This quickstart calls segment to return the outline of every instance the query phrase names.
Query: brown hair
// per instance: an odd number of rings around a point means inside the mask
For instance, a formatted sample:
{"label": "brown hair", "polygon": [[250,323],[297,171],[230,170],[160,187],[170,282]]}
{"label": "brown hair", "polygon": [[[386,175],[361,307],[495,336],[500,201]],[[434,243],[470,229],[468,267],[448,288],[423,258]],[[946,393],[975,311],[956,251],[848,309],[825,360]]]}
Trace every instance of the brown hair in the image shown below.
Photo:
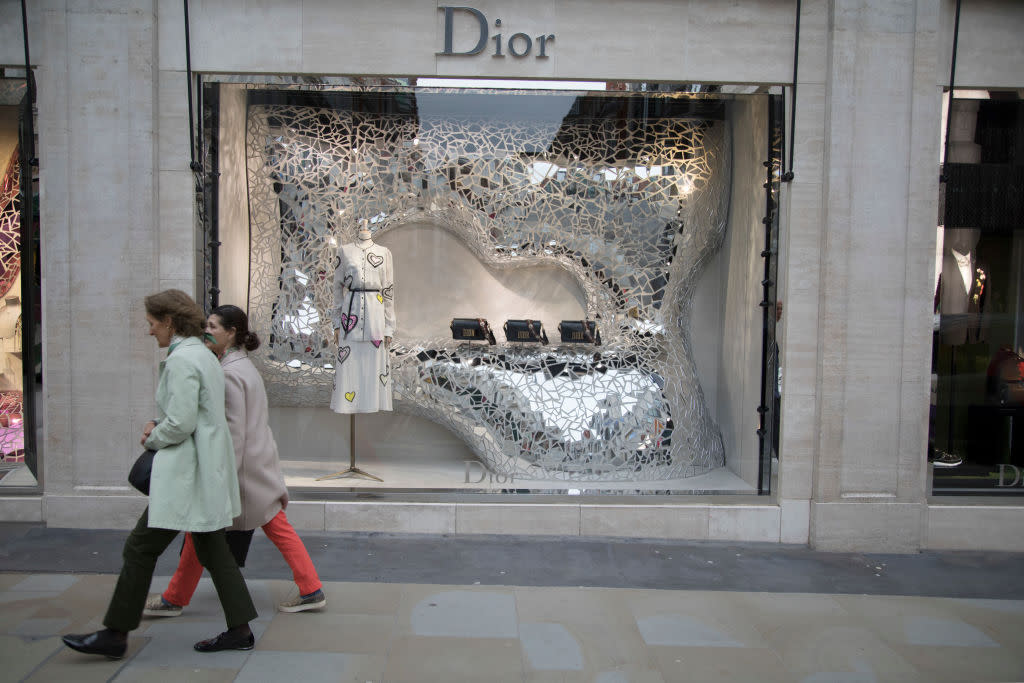
{"label": "brown hair", "polygon": [[221,325],[226,329],[235,329],[235,345],[243,346],[247,351],[252,351],[259,347],[260,341],[256,333],[249,330],[247,314],[238,307],[231,305],[222,305],[214,309],[211,314],[220,317]]}
{"label": "brown hair", "polygon": [[169,289],[145,297],[144,303],[147,314],[161,320],[169,316],[171,320],[171,326],[175,334],[190,337],[202,337],[205,325],[205,317],[202,311],[193,299],[183,291],[176,289]]}

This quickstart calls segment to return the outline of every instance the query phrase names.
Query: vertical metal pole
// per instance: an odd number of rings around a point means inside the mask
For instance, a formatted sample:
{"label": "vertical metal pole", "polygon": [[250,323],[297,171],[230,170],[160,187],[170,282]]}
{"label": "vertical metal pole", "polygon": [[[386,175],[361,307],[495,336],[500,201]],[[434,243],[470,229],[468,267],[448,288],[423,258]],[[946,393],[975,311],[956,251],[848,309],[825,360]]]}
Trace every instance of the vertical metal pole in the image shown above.
{"label": "vertical metal pole", "polygon": [[208,152],[211,166],[208,178],[204,179],[204,192],[208,192],[208,198],[205,202],[206,209],[206,225],[210,229],[206,235],[210,256],[210,286],[209,293],[211,308],[219,306],[219,250],[221,243],[219,236],[219,179],[220,175],[219,126],[219,113],[220,101],[219,84],[213,83],[203,88],[210,90],[203,98],[203,109],[209,106],[209,121],[208,132],[204,133],[203,140],[209,139]]}
{"label": "vertical metal pole", "polygon": [[[961,4],[961,0],[957,0],[955,12],[954,30],[951,60],[947,111],[942,169],[940,173],[940,182],[945,183],[947,179],[946,174],[946,169],[949,163],[948,155],[949,147],[949,134],[952,116],[952,109],[955,80],[955,73],[958,44],[958,36]],[[950,386],[948,410],[947,440],[946,447],[947,453],[953,453],[955,405],[954,406],[956,363],[956,346],[950,345]]]}
{"label": "vertical metal pole", "polygon": [[768,359],[770,316],[775,314],[772,308],[771,288],[774,283],[770,280],[771,274],[772,250],[771,237],[775,211],[773,196],[774,171],[775,163],[772,147],[773,122],[774,118],[770,113],[769,117],[768,158],[764,163],[766,169],[765,192],[765,214],[762,220],[764,228],[764,246],[761,255],[764,261],[762,285],[762,300],[759,304],[762,310],[761,359],[760,403],[757,409],[759,417],[759,426],[757,430],[759,444],[758,493],[768,493],[771,463],[765,454],[771,450],[767,437],[767,415],[769,410],[766,400],[766,393],[769,381],[775,382],[776,378],[767,378],[769,367]]}
{"label": "vertical metal pole", "polygon": [[948,92],[948,103],[945,129],[943,159],[943,170],[939,180],[945,183],[945,166],[948,162],[949,140],[950,123],[952,116],[952,109],[955,80],[955,74],[958,44],[958,37],[961,6],[961,0],[957,0],[956,4],[953,41],[952,47],[950,73]]}
{"label": "vertical metal pole", "polygon": [[186,59],[187,87],[187,99],[189,126],[190,156],[191,160],[190,167],[193,171],[197,172],[202,170],[202,166],[196,160],[196,148],[193,115],[192,88],[192,77],[190,53],[189,5],[188,0],[183,0],[184,8],[185,39]]}
{"label": "vertical metal pole", "polygon": [[[797,0],[796,5],[795,33],[792,90],[792,98],[789,143],[789,162],[788,166],[781,175],[781,181],[786,182],[793,181],[794,173],[795,121],[797,98],[797,91],[799,46],[801,15],[801,0]],[[782,149],[782,162],[785,158],[785,149]]]}
{"label": "vertical metal pole", "polygon": [[355,441],[355,419],[354,414],[350,414],[350,469],[355,470],[356,468]]}

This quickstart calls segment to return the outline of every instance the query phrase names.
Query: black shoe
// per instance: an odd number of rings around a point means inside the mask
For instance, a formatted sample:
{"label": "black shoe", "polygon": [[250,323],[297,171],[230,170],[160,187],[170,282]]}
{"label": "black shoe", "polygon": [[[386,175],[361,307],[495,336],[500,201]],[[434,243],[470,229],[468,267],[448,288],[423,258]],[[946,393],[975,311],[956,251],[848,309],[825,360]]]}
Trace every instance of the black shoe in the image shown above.
{"label": "black shoe", "polygon": [[88,634],[73,634],[65,635],[62,639],[65,645],[81,653],[102,655],[112,659],[119,659],[123,657],[127,648],[127,636],[118,636],[109,630],[102,630]]}
{"label": "black shoe", "polygon": [[961,457],[955,454],[939,450],[936,450],[930,460],[933,466],[937,468],[947,468],[956,467],[962,464],[963,461]]}
{"label": "black shoe", "polygon": [[254,636],[250,631],[247,635],[233,634],[229,631],[226,631],[213,638],[197,642],[194,646],[195,650],[201,652],[215,652],[227,650],[252,650],[254,646]]}

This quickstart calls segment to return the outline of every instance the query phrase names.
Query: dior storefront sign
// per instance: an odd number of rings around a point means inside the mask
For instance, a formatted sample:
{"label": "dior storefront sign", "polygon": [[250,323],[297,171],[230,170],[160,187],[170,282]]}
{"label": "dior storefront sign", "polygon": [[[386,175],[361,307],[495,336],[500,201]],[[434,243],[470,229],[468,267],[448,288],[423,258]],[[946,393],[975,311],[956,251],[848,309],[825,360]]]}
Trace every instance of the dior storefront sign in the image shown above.
{"label": "dior storefront sign", "polygon": [[[474,7],[456,6],[439,6],[438,10],[444,12],[444,50],[435,54],[449,56],[471,56],[480,54],[484,51],[489,39],[493,44],[492,57],[504,57],[508,55],[517,58],[523,58],[532,55],[538,59],[545,59],[549,57],[547,53],[548,43],[555,41],[555,34],[543,34],[533,37],[523,32],[511,33],[506,41],[501,32],[490,35],[489,22],[484,13]],[[471,50],[458,52],[454,50],[455,12],[470,14],[476,22],[478,31],[476,44]],[[494,22],[494,28],[498,31],[502,30],[502,20],[498,17]]]}

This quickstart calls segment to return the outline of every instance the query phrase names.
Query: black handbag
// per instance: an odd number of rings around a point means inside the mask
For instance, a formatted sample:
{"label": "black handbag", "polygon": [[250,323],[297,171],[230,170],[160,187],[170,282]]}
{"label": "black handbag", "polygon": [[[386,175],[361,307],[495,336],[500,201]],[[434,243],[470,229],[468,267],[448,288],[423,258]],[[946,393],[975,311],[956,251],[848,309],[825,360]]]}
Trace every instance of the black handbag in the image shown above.
{"label": "black handbag", "polygon": [[601,336],[596,321],[590,320],[563,320],[558,325],[561,341],[565,343],[590,344],[597,346],[601,346]]}
{"label": "black handbag", "polygon": [[450,328],[452,333],[452,338],[461,341],[486,341],[491,345],[496,345],[496,340],[492,331],[486,320],[482,318],[453,318],[450,324]]}
{"label": "black handbag", "polygon": [[128,475],[128,480],[131,485],[145,495],[149,495],[153,461],[157,451],[147,449],[139,456],[133,465]]}
{"label": "black handbag", "polygon": [[[254,530],[225,530],[225,539],[229,549],[238,567],[244,567],[254,533]],[[183,533],[182,538],[182,545],[179,551],[179,558],[184,551],[185,545],[185,536]]]}
{"label": "black handbag", "polygon": [[523,319],[525,320],[507,320],[504,325],[504,330],[507,341],[517,343],[535,343],[548,344],[548,339],[541,322],[537,320]]}

